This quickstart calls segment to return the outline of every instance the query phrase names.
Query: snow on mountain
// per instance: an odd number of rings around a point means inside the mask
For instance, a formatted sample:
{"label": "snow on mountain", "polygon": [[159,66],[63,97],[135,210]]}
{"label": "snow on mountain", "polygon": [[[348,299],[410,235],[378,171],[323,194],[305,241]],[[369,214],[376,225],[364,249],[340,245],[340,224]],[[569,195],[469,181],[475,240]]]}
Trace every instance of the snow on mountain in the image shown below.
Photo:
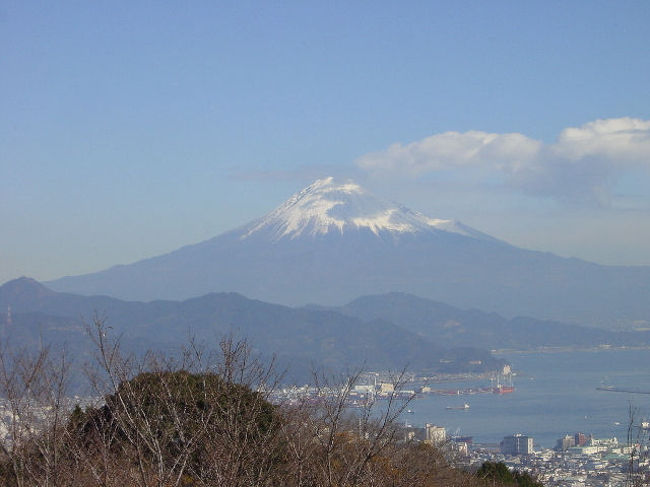
{"label": "snow on mountain", "polygon": [[362,295],[404,292],[462,307],[473,307],[497,312],[508,317],[519,315],[607,326],[617,323],[650,323],[650,267],[609,267],[515,247],[452,220],[431,218],[398,205],[380,200],[353,182],[340,182],[327,178],[315,182],[260,219],[202,242],[180,248],[169,253],[87,275],[67,277],[48,283],[53,290],[87,295],[102,294],[129,300],[184,299],[209,293],[234,291],[255,299],[291,305],[314,303],[329,305],[340,304]]}
{"label": "snow on mountain", "polygon": [[266,216],[247,227],[241,238],[245,239],[258,232],[269,231],[273,240],[279,240],[285,238],[293,239],[300,236],[315,236],[336,232],[342,234],[347,230],[364,228],[377,235],[383,232],[389,232],[394,234],[442,231],[455,233],[476,238],[492,238],[454,220],[431,218],[402,206],[379,199],[352,181],[338,183],[331,177],[316,181],[290,198]]}

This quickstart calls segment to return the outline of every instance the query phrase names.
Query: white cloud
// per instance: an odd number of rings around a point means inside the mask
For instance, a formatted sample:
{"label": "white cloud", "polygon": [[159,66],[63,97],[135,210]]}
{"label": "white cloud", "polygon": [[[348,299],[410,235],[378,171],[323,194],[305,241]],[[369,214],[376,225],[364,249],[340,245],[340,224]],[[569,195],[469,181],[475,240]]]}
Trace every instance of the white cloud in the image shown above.
{"label": "white cloud", "polygon": [[541,147],[541,143],[518,133],[498,134],[475,131],[470,131],[465,133],[449,132],[433,135],[421,140],[405,145],[398,143],[391,145],[387,150],[366,154],[358,159],[357,163],[361,168],[371,171],[406,171],[414,175],[426,172],[473,166],[491,166],[496,169],[514,167],[534,157]]}
{"label": "white cloud", "polygon": [[373,174],[405,174],[413,177],[441,171],[454,171],[463,176],[488,179],[495,176],[504,178],[510,187],[530,194],[553,197],[562,200],[580,201],[608,205],[611,200],[611,190],[623,172],[635,167],[650,167],[650,121],[625,117],[621,118],[597,120],[583,125],[564,129],[553,144],[546,144],[519,133],[496,134],[477,131],[440,133],[408,144],[395,143],[385,150],[364,155],[357,160],[357,166]]}
{"label": "white cloud", "polygon": [[612,164],[618,165],[631,162],[650,163],[650,120],[644,120],[625,117],[614,119],[602,119],[587,123],[580,127],[564,129],[559,136],[557,143],[552,146],[553,151],[559,156],[574,161],[589,157],[596,157],[608,159]]}

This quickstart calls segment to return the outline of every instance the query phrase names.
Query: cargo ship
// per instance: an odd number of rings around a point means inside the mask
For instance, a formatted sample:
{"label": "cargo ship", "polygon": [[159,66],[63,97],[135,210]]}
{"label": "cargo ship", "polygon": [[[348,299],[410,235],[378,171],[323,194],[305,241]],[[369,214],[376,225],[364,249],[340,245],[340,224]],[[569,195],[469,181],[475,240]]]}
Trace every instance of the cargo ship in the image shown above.
{"label": "cargo ship", "polygon": [[[505,366],[502,373],[497,373],[496,380],[496,385],[492,386],[492,392],[495,394],[506,394],[513,393],[515,390],[512,380],[512,372],[509,366]],[[495,379],[492,379],[493,382]]]}
{"label": "cargo ship", "polygon": [[595,388],[597,389],[595,390],[610,392],[632,393],[633,394],[650,394],[650,390],[643,390],[636,388],[617,387],[615,386],[603,385]]}
{"label": "cargo ship", "polygon": [[449,410],[466,410],[470,408],[470,406],[468,403],[464,403],[464,405],[460,406],[446,406],[446,409]]}

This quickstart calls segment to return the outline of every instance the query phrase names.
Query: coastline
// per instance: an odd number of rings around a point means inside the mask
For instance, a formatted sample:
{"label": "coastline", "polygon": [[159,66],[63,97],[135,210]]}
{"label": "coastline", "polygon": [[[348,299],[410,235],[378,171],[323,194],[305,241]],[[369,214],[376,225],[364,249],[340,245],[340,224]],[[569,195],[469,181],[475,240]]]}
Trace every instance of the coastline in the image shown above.
{"label": "coastline", "polygon": [[498,355],[500,356],[512,354],[548,354],[574,352],[590,352],[613,351],[629,351],[650,350],[650,345],[630,346],[617,346],[605,344],[587,347],[573,346],[569,346],[549,347],[545,346],[528,349],[494,349],[489,351],[494,355]]}

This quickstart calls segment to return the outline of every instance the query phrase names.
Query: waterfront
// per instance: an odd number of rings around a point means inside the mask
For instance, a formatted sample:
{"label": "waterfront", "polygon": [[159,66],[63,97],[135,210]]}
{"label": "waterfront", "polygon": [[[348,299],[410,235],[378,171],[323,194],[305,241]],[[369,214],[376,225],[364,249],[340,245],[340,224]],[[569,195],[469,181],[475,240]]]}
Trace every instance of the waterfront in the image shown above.
{"label": "waterfront", "polygon": [[[509,353],[501,356],[511,362],[517,374],[514,393],[505,395],[487,394],[452,396],[429,395],[414,401],[411,406],[412,413],[404,415],[403,420],[415,425],[433,423],[445,426],[449,434],[473,435],[475,443],[498,443],[504,436],[517,432],[528,434],[534,438],[536,447],[552,448],[559,437],[579,431],[601,438],[615,437],[624,442],[626,438],[630,404],[638,410],[637,416],[647,418],[650,414],[650,399],[649,395],[600,391],[595,388],[603,385],[650,390],[650,350],[601,350],[597,351],[565,351],[553,353]],[[468,388],[468,382],[445,383],[441,388]],[[466,401],[471,407],[466,410],[450,410],[445,408],[462,406]],[[471,385],[486,385],[485,381]]]}

